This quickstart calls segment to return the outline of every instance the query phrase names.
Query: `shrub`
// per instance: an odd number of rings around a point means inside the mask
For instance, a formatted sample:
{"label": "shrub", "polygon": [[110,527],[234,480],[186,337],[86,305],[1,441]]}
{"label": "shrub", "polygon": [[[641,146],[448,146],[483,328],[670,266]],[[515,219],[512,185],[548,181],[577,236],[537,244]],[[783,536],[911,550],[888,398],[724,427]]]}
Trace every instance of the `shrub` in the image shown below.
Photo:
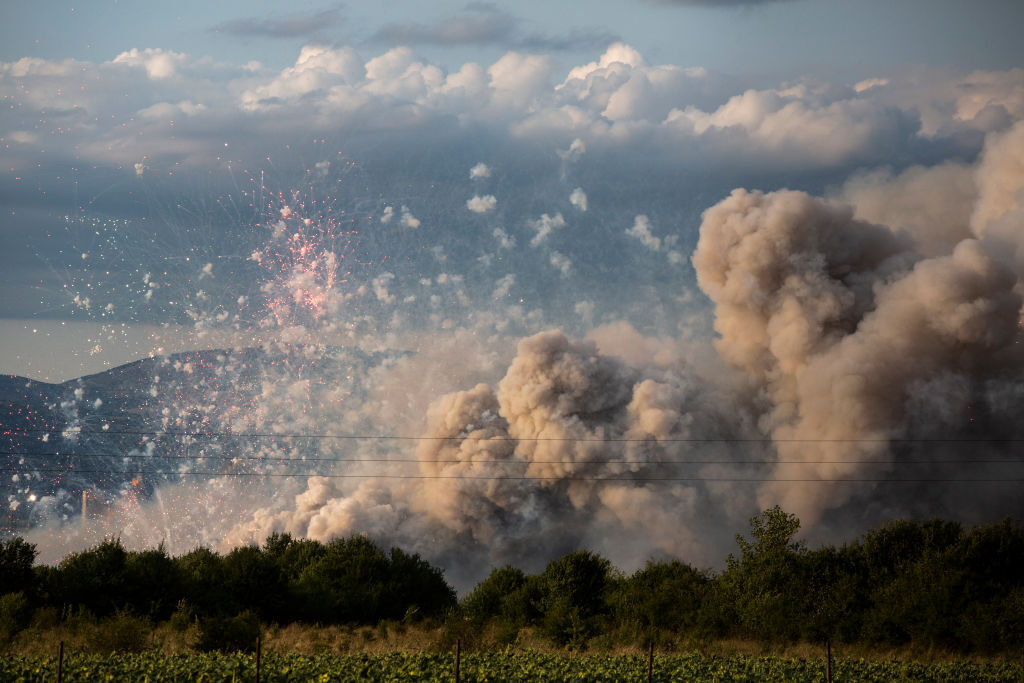
{"label": "shrub", "polygon": [[225,612],[230,615],[240,610],[224,589],[227,582],[223,560],[218,554],[207,548],[200,547],[173,560],[177,568],[183,584],[183,593],[188,596],[190,604],[194,606],[197,613],[205,615],[221,614]]}
{"label": "shrub", "polygon": [[7,540],[0,540],[0,584],[6,592],[30,592],[34,583],[33,565],[36,555],[36,547],[18,536]]}
{"label": "shrub", "polygon": [[617,620],[621,623],[635,623],[642,634],[641,639],[645,641],[655,637],[656,631],[665,630],[677,633],[695,626],[710,579],[707,574],[677,560],[663,562],[649,561],[646,565],[620,584],[613,597]]}
{"label": "shrub", "polygon": [[92,549],[68,555],[58,566],[52,578],[52,598],[69,605],[79,605],[100,616],[109,615],[122,607],[125,594],[127,553],[119,539],[105,541]]}
{"label": "shrub", "polygon": [[285,605],[286,583],[275,560],[256,546],[252,545],[233,548],[224,558],[222,562],[224,581],[236,604],[241,608],[254,610],[258,615],[268,620],[278,619]]}
{"label": "shrub", "polygon": [[254,612],[247,610],[233,617],[208,617],[199,621],[199,639],[196,646],[198,650],[227,652],[234,651],[254,651],[256,644],[256,640],[260,633],[260,624]]}
{"label": "shrub", "polygon": [[128,553],[125,565],[125,581],[123,601],[125,606],[154,619],[165,619],[169,617],[182,593],[182,582],[181,570],[167,554],[162,544],[156,549]]}
{"label": "shrub", "polygon": [[141,652],[149,646],[151,630],[150,624],[146,619],[138,617],[125,611],[118,611],[114,615],[98,621],[88,633],[86,639],[87,646],[96,653],[103,654],[119,652]]}
{"label": "shrub", "polygon": [[503,604],[506,598],[518,590],[526,581],[526,575],[519,569],[509,565],[495,569],[468,594],[463,599],[461,605],[463,614],[472,621],[482,623],[499,616],[503,616]]}
{"label": "shrub", "polygon": [[600,630],[600,619],[609,613],[608,595],[613,579],[611,565],[607,559],[588,551],[575,551],[549,563],[544,572],[538,577],[543,615],[542,620],[542,631],[557,643],[575,649],[583,649],[586,641]]}
{"label": "shrub", "polygon": [[0,595],[0,641],[8,641],[28,625],[32,611],[30,603],[22,591]]}
{"label": "shrub", "polygon": [[171,615],[168,621],[169,628],[174,631],[180,633],[186,632],[192,624],[196,617],[194,609],[189,604],[186,600],[180,600],[175,610]]}

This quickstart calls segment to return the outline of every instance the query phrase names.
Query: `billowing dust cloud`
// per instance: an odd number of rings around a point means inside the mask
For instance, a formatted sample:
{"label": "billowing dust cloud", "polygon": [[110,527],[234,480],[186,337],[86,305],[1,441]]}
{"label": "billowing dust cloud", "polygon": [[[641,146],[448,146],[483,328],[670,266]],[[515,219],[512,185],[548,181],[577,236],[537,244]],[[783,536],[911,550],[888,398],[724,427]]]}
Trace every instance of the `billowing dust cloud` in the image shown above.
{"label": "billowing dust cloud", "polygon": [[[977,167],[950,165],[855,177],[843,189],[845,202],[785,190],[766,194],[738,190],[705,212],[693,261],[700,286],[713,303],[716,351],[733,376],[688,364],[681,353],[653,353],[634,337],[630,361],[554,330],[523,339],[502,380],[447,395],[432,403],[417,457],[424,480],[392,486],[367,481],[348,495],[317,479],[297,500],[298,509],[263,515],[234,529],[233,540],[256,540],[276,529],[319,538],[365,530],[433,556],[465,550],[483,566],[512,562],[588,544],[629,565],[621,548],[659,552],[709,562],[707,537],[715,525],[777,503],[812,527],[851,505],[869,510],[882,498],[911,498],[916,504],[886,503],[886,512],[909,514],[958,509],[964,479],[1000,477],[1000,466],[987,461],[1007,453],[1005,439],[1021,437],[1015,404],[1024,382],[1019,330],[1022,272],[1017,246],[1024,232],[1020,199],[1024,182],[1024,123],[1010,131],[991,138]],[[1014,485],[985,488],[991,510],[1020,512]],[[911,479],[894,496],[889,480]],[[612,338],[629,334],[622,327],[603,336]],[[762,461],[760,468],[741,467],[748,460]],[[932,509],[920,502],[946,498]]]}
{"label": "billowing dust cloud", "polygon": [[1019,413],[1024,387],[1020,324],[1024,278],[1024,122],[1005,132],[991,134],[979,162],[855,175],[829,199],[794,191],[764,193],[738,189],[704,213],[693,261],[699,286],[710,300],[715,331],[714,352],[698,342],[644,336],[625,322],[605,324],[579,340],[556,328],[523,337],[513,353],[494,352],[470,333],[433,352],[443,365],[415,352],[375,371],[375,388],[362,397],[362,416],[388,416],[401,401],[421,412],[412,440],[357,447],[354,455],[376,455],[392,475],[374,475],[358,460],[335,464],[333,474],[257,497],[222,529],[204,531],[203,543],[217,538],[223,547],[262,540],[275,530],[323,540],[358,533],[417,552],[442,566],[458,587],[469,587],[493,566],[509,562],[534,571],[558,553],[586,546],[628,570],[653,555],[676,556],[698,565],[718,564],[747,517],[775,503],[798,515],[814,539],[816,530],[843,528],[847,535],[899,515],[944,515],[968,521],[1024,512],[1018,486],[996,460],[1013,457],[1013,440],[1024,438]]}
{"label": "billowing dust cloud", "polygon": [[[616,357],[601,354],[593,341],[573,342],[560,331],[547,331],[522,340],[506,374],[496,387],[483,384],[441,397],[429,407],[427,428],[415,453],[422,479],[403,479],[393,484],[371,479],[346,492],[325,478],[312,478],[308,490],[295,498],[295,509],[258,512],[253,521],[234,528],[230,542],[259,539],[276,530],[322,539],[361,531],[439,559],[456,575],[477,576],[491,565],[508,562],[535,565],[556,553],[591,544],[626,561],[625,553],[616,552],[627,536],[642,539],[643,551],[685,556],[702,553],[700,539],[678,521],[695,518],[709,502],[710,491],[695,480],[715,465],[692,465],[681,474],[663,462],[696,455],[707,464],[722,456],[729,445],[722,438],[752,431],[698,375],[674,358],[637,368]],[[629,333],[629,329],[603,330],[608,337]]]}
{"label": "billowing dust cloud", "polygon": [[[726,363],[740,371],[759,400],[758,421],[761,431],[773,439],[780,462],[757,496],[762,506],[780,503],[810,524],[886,477],[938,476],[955,480],[1001,475],[984,459],[1006,454],[1007,443],[995,448],[991,441],[1021,436],[1014,410],[1006,397],[1020,394],[1022,362],[1020,335],[1022,265],[1019,248],[1024,229],[1020,205],[1024,174],[1020,161],[1024,146],[1024,125],[1018,124],[1007,133],[991,136],[976,170],[949,164],[932,169],[912,168],[896,179],[876,175],[852,179],[844,190],[854,206],[817,199],[800,192],[750,193],[740,190],[706,212],[694,261],[700,285],[715,304],[716,346]],[[956,469],[897,468],[900,460],[937,461],[957,457]],[[840,486],[807,486],[806,478],[849,482]],[[1012,500],[1012,485],[994,494],[1005,502]],[[927,500],[941,488],[940,483],[924,494]],[[858,218],[892,222],[878,226]],[[1020,512],[1014,502],[1002,510]]]}

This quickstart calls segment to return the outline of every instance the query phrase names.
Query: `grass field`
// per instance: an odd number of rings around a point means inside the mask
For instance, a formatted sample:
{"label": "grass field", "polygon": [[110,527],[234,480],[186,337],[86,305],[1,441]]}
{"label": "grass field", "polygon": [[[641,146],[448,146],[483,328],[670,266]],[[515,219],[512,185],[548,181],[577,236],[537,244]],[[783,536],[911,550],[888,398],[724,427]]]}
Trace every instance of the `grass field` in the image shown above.
{"label": "grass field", "polygon": [[[261,681],[450,681],[454,679],[455,655],[444,653],[403,653],[324,655],[281,654],[269,652],[261,658]],[[69,654],[62,663],[64,681],[126,680],[167,681],[231,681],[254,680],[256,661],[255,654],[183,653],[165,655],[156,651],[134,654],[109,655]],[[460,658],[461,681],[643,681],[647,679],[647,658],[641,655],[606,655],[572,656],[529,651],[496,653],[467,653]],[[814,659],[737,655],[729,657],[692,654],[684,655],[657,655],[653,661],[653,681],[822,681],[826,672],[822,660]],[[874,661],[837,658],[833,663],[833,673],[837,681],[1018,681],[1022,673],[1017,665],[1004,662],[977,663],[958,661],[924,664],[896,660]],[[33,681],[55,680],[57,670],[56,657],[0,656],[0,680]]]}
{"label": "grass field", "polygon": [[[195,635],[193,628],[175,629],[166,624],[147,629],[128,619],[119,629],[111,623],[70,620],[59,625],[27,628],[4,646],[0,658],[0,680],[33,681],[55,680],[59,643],[64,642],[63,672],[65,681],[88,680],[208,681],[221,680],[254,680],[255,653],[204,653],[192,651]],[[454,671],[451,632],[440,626],[387,622],[375,627],[264,625],[261,638],[261,681],[355,680],[394,681],[405,680],[452,681]],[[499,649],[487,632],[477,642],[486,645],[478,652],[463,648],[460,666],[463,681],[546,680],[621,681],[646,680],[647,650],[637,646],[613,646],[610,638],[594,638],[585,653],[559,650],[529,629],[522,630],[511,645]],[[772,645],[741,640],[678,641],[661,643],[654,659],[654,680],[820,681],[824,679],[824,650],[820,645],[805,643]],[[945,652],[909,646],[897,649],[846,647],[835,647],[832,671],[837,681],[935,680],[988,681],[1021,681],[1021,663],[1015,656],[965,658]]]}

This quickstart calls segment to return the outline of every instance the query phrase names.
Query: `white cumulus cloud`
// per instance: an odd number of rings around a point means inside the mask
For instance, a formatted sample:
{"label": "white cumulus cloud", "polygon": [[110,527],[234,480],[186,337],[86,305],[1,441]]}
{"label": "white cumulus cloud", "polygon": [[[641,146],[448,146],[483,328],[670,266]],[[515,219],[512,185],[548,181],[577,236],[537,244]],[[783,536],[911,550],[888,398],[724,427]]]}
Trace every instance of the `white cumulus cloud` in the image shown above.
{"label": "white cumulus cloud", "polygon": [[586,193],[581,188],[577,187],[572,192],[569,197],[570,203],[581,211],[587,211],[588,207],[588,199]]}
{"label": "white cumulus cloud", "polygon": [[496,206],[496,198],[492,195],[486,195],[482,196],[476,195],[467,201],[466,206],[471,212],[478,213],[485,213],[494,210]]}
{"label": "white cumulus cloud", "polygon": [[652,233],[649,218],[645,215],[637,215],[634,220],[634,224],[630,228],[625,231],[626,234],[640,241],[644,246],[653,251],[660,251],[662,244],[661,239]]}
{"label": "white cumulus cloud", "polygon": [[536,233],[530,242],[530,246],[536,247],[545,241],[552,231],[564,227],[566,222],[561,213],[559,212],[552,216],[543,213],[538,219],[528,221],[528,224]]}

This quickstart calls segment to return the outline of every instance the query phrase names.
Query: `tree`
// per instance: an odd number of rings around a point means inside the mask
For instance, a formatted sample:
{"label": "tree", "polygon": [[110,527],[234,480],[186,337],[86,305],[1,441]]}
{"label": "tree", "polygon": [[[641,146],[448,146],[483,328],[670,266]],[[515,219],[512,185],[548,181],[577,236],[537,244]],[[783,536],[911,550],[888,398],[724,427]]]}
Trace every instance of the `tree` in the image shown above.
{"label": "tree", "polygon": [[608,591],[612,578],[610,561],[594,553],[582,550],[572,552],[549,563],[544,572],[538,577],[541,591],[542,628],[546,634],[560,644],[581,648],[587,639],[599,630],[600,618],[609,613]]}
{"label": "tree", "polygon": [[931,641],[948,640],[948,622],[959,611],[955,575],[960,569],[947,563],[946,553],[959,542],[963,535],[963,528],[957,523],[934,519],[922,522],[905,520],[892,521],[866,533],[859,542],[853,545],[862,575],[867,577],[865,589],[868,604],[864,616],[863,637],[869,641],[899,643],[916,637]]}
{"label": "tree", "polygon": [[730,555],[727,559],[727,569],[720,578],[725,598],[733,603],[738,622],[748,634],[765,641],[792,640],[798,637],[806,598],[806,586],[802,560],[806,552],[804,543],[793,540],[801,525],[795,515],[785,513],[778,505],[750,519],[752,541],[737,534],[735,538],[741,552],[740,559]]}
{"label": "tree", "polygon": [[5,540],[0,540],[0,593],[14,593],[18,592],[31,593],[35,587],[33,566],[37,553],[35,545],[27,542],[20,536]]}
{"label": "tree", "polygon": [[[804,543],[792,540],[800,529],[799,519],[795,515],[786,513],[777,505],[749,519],[751,534],[754,540],[748,541],[741,534],[736,534],[735,539],[741,551],[741,560],[751,561],[762,558],[784,557],[787,553],[798,554],[804,551],[805,547]],[[735,561],[731,554],[728,561],[731,563]]]}
{"label": "tree", "polygon": [[168,618],[183,595],[180,571],[161,544],[158,548],[128,553],[125,566],[125,590],[123,606],[133,609],[136,613],[156,619],[164,619]]}
{"label": "tree", "polygon": [[471,620],[479,624],[495,618],[512,616],[506,613],[506,609],[509,605],[507,601],[510,596],[514,596],[526,582],[526,576],[523,571],[510,565],[495,569],[469,593],[461,601],[462,613]]}
{"label": "tree", "polygon": [[264,544],[264,553],[276,562],[284,578],[290,582],[295,581],[308,566],[323,556],[326,551],[325,546],[318,541],[310,539],[295,539],[289,534],[275,533],[268,537]]}
{"label": "tree", "polygon": [[234,602],[233,597],[225,588],[225,573],[222,559],[218,554],[207,548],[200,547],[173,560],[178,570],[188,602],[202,615],[225,614],[233,614],[241,608]]}
{"label": "tree", "polygon": [[348,538],[336,539],[327,544],[323,555],[307,566],[298,579],[298,589],[304,597],[307,614],[315,620],[325,622],[376,623],[381,617],[381,602],[383,586],[389,572],[389,558],[365,536],[353,536]]}
{"label": "tree", "polygon": [[850,553],[843,549],[839,550],[831,546],[827,546],[805,553],[802,557],[806,587],[803,628],[804,637],[813,641],[826,642],[838,639],[853,640],[859,636],[860,626],[860,614],[862,606],[861,580]]}
{"label": "tree", "polygon": [[234,548],[225,556],[222,563],[226,590],[233,596],[235,602],[242,609],[252,609],[263,619],[279,619],[282,611],[286,604],[285,591],[286,583],[277,564],[271,556],[262,552],[258,546],[251,545]]}
{"label": "tree", "polygon": [[445,581],[441,570],[430,565],[417,554],[409,554],[398,548],[392,548],[388,557],[389,565],[386,583],[384,587],[382,603],[380,607],[382,618],[400,618],[413,614],[428,617],[439,616],[456,605],[456,593]]}
{"label": "tree", "polygon": [[645,567],[636,572],[622,583],[614,599],[619,622],[634,622],[651,638],[657,629],[677,632],[695,625],[705,592],[710,581],[707,574],[677,560],[665,562],[648,561]]}
{"label": "tree", "polygon": [[51,588],[51,596],[59,604],[83,606],[98,616],[108,615],[124,605],[126,578],[126,567],[128,554],[119,539],[110,539],[87,551],[71,554],[58,564],[57,571],[50,576],[55,585]]}

